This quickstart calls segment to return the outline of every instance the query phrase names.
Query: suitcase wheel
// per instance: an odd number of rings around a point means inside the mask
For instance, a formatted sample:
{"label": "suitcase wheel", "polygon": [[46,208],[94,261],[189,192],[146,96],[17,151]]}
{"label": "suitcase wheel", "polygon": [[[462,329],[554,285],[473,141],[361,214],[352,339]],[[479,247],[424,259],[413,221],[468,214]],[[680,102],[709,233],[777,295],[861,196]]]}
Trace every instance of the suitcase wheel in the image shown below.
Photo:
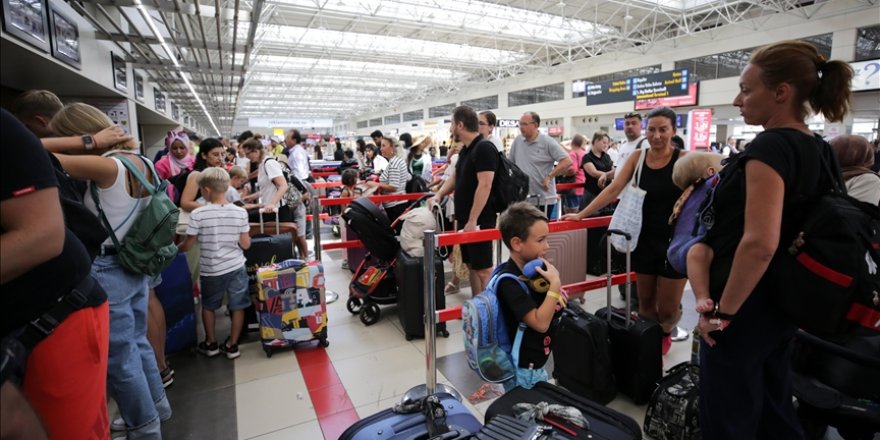
{"label": "suitcase wheel", "polygon": [[369,326],[374,324],[380,320],[381,314],[380,307],[376,304],[371,302],[364,305],[361,309],[359,315],[361,321],[364,325]]}
{"label": "suitcase wheel", "polygon": [[445,338],[449,338],[450,334],[448,330],[441,330],[437,332],[437,333]]}
{"label": "suitcase wheel", "polygon": [[321,347],[328,347],[330,344],[328,339],[324,338],[323,338],[319,340],[319,343]]}
{"label": "suitcase wheel", "polygon": [[267,358],[271,358],[274,353],[273,349],[270,347],[264,346],[264,351],[267,357]]}
{"label": "suitcase wheel", "polygon": [[406,333],[405,338],[408,341],[412,341],[414,338],[414,336],[407,334]]}
{"label": "suitcase wheel", "polygon": [[362,299],[352,296],[350,296],[346,303],[346,308],[351,314],[355,315],[359,314],[362,308],[363,304]]}

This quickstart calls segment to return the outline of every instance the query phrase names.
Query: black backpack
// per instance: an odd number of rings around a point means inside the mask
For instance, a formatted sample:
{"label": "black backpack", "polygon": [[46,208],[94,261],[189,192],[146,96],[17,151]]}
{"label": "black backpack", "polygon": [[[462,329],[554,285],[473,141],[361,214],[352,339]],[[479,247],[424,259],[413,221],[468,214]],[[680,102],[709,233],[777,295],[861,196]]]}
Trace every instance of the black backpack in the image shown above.
{"label": "black backpack", "polygon": [[811,198],[800,197],[796,200],[803,220],[787,249],[787,253],[778,254],[777,265],[783,284],[774,296],[775,301],[782,312],[791,318],[803,330],[820,335],[836,335],[848,332],[855,323],[880,332],[880,275],[877,270],[880,262],[880,207],[860,201],[848,196],[835,159],[827,142],[822,142],[822,151],[819,155],[822,165],[822,172],[831,177],[832,185],[831,189]]}
{"label": "black backpack", "polygon": [[80,240],[93,260],[99,252],[101,245],[109,236],[98,217],[87,208],[83,203],[86,187],[86,183],[73,178],[64,170],[56,157],[52,154],[48,154],[58,181],[58,192],[66,227]]}
{"label": "black backpack", "polygon": [[[492,186],[492,206],[496,212],[501,212],[507,209],[509,205],[516,202],[523,201],[527,198],[529,190],[529,177],[513,162],[505,156],[503,152],[498,152],[498,166],[495,173]],[[488,142],[494,150],[496,146],[487,140],[481,142]]]}
{"label": "black backpack", "polygon": [[[172,201],[175,205],[179,207],[181,202],[181,197],[186,185],[189,176],[193,170],[189,169],[190,170],[184,170],[176,175],[170,177],[167,181],[169,185],[174,187],[174,191],[172,191]],[[197,194],[196,198],[200,197]],[[200,191],[197,192],[200,194]]]}

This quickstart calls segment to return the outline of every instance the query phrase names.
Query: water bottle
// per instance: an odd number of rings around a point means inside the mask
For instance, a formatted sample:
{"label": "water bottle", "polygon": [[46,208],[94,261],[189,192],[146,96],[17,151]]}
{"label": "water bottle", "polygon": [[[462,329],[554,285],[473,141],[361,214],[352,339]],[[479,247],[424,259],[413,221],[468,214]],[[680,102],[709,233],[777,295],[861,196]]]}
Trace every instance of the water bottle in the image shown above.
{"label": "water bottle", "polygon": [[700,366],[700,354],[701,336],[699,326],[695,326],[692,333],[692,343],[691,364],[695,366]]}

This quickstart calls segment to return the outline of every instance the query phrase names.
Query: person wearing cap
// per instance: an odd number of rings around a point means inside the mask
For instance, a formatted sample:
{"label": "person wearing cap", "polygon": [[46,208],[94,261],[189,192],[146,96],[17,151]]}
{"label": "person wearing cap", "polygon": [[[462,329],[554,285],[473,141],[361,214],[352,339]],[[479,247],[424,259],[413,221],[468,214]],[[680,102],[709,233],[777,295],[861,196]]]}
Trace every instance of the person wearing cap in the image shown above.
{"label": "person wearing cap", "polygon": [[521,116],[519,126],[521,134],[514,140],[508,157],[530,178],[529,193],[531,199],[538,208],[547,214],[548,219],[556,219],[558,215],[556,208],[557,204],[555,182],[555,177],[567,173],[572,164],[572,160],[558,142],[549,136],[539,131],[540,117],[536,112],[526,112]]}

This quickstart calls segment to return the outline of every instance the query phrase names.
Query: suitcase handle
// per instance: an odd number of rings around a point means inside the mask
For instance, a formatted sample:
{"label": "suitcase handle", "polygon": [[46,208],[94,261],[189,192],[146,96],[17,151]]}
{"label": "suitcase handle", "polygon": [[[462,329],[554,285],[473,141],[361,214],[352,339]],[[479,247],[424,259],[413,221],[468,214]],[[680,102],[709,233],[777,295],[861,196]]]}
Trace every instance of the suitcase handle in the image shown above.
{"label": "suitcase handle", "polygon": [[[607,305],[608,313],[606,317],[607,322],[611,323],[612,301],[612,244],[610,238],[613,235],[622,235],[628,241],[632,241],[632,236],[627,232],[616,229],[608,229],[606,233],[607,238],[607,283],[606,287]],[[631,289],[632,280],[631,279],[631,250],[627,245],[626,258],[625,305],[626,327],[630,326],[632,322]]]}

